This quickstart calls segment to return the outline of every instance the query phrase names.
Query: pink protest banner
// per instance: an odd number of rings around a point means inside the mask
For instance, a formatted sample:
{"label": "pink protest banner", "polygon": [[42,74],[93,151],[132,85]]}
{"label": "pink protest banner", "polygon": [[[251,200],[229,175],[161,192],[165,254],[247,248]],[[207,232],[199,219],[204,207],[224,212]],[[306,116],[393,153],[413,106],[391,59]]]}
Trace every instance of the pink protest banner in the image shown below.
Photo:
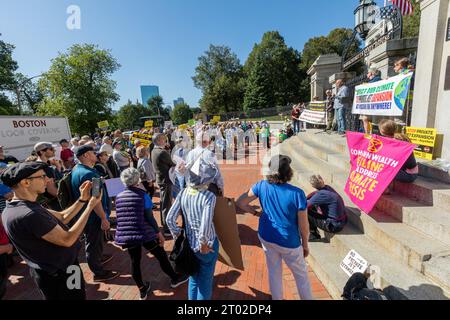
{"label": "pink protest banner", "polygon": [[364,213],[370,213],[378,200],[397,174],[415,148],[415,145],[402,141],[375,135],[366,135],[362,133],[347,132],[347,141],[350,154],[351,168],[345,191],[355,205],[357,205]]}

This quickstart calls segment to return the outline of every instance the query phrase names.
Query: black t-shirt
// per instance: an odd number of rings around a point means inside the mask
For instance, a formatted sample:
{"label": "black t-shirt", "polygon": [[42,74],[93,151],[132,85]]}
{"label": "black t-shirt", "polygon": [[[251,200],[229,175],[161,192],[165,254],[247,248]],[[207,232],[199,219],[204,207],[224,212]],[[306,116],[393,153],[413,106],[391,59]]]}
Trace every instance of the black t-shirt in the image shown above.
{"label": "black t-shirt", "polygon": [[20,255],[30,267],[52,273],[59,271],[66,271],[68,266],[73,265],[77,258],[80,247],[80,242],[78,241],[71,247],[68,248],[55,245],[41,238],[52,230],[58,225],[62,228],[67,231],[67,227],[44,208],[36,202],[22,201],[12,201],[7,203],[7,206],[2,215],[2,220],[4,227],[11,242],[17,250]]}

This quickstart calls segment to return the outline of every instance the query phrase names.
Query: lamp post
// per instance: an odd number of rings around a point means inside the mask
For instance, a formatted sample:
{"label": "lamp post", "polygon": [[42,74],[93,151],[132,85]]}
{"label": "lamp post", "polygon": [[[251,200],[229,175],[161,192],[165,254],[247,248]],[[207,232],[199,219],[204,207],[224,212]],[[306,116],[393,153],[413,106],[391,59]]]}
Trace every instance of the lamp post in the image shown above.
{"label": "lamp post", "polygon": [[372,0],[360,0],[359,6],[355,9],[354,13],[355,17],[355,27],[354,29],[359,35],[362,40],[365,40],[368,34],[370,29],[370,25],[374,23],[375,15],[375,9],[376,3]]}

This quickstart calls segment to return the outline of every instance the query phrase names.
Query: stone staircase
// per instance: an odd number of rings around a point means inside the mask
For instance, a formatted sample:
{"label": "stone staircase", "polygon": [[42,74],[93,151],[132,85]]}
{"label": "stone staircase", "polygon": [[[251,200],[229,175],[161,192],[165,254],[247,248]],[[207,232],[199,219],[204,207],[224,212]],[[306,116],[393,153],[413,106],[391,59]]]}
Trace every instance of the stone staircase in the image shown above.
{"label": "stone staircase", "polygon": [[330,135],[313,129],[274,147],[265,160],[266,165],[272,155],[279,153],[291,156],[295,173],[292,183],[304,190],[306,194],[314,191],[307,180],[311,174],[321,174],[327,183],[336,189],[344,199],[348,212],[349,222],[343,231],[330,239],[330,243],[320,242],[310,243],[310,255],[308,262],[333,297],[339,300],[348,277],[339,266],[342,260],[351,249],[355,250],[371,264],[380,267],[381,286],[391,299],[414,299],[423,300],[448,299],[450,295],[450,185],[439,181],[421,176],[414,184],[394,183],[394,192],[388,196],[382,196],[373,212],[369,215],[362,213],[343,192],[350,169],[349,157],[346,139],[336,135]]}

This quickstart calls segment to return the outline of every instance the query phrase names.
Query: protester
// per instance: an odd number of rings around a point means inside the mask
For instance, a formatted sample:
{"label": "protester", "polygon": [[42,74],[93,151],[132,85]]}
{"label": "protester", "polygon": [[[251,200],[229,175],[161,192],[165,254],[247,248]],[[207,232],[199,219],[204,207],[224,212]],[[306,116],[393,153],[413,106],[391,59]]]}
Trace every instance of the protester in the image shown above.
{"label": "protester", "polygon": [[211,143],[211,138],[208,132],[197,132],[196,141],[196,148],[195,148],[189,152],[186,158],[186,167],[190,168],[198,162],[200,167],[206,167],[211,166],[217,169],[217,175],[211,183],[208,189],[213,192],[217,196],[223,195],[224,189],[224,180],[219,168],[216,156],[208,149]]}
{"label": "protester", "polygon": [[66,139],[62,139],[59,143],[62,148],[60,156],[63,163],[63,166],[65,170],[70,170],[73,168],[74,164],[74,152],[70,149],[70,145],[68,141]]}
{"label": "protester", "polygon": [[411,72],[411,70],[409,70],[410,64],[410,60],[407,58],[405,57],[395,61],[394,65],[394,69],[395,73],[400,74],[407,74]]}
{"label": "protester", "polygon": [[346,113],[350,110],[350,100],[351,102],[350,92],[349,88],[345,85],[343,80],[340,79],[336,81],[337,94],[336,94],[334,102],[335,116],[337,119],[338,130],[338,134],[344,135],[346,131],[346,121],[345,117]]}
{"label": "protester", "polygon": [[110,155],[112,155],[114,150],[113,149],[112,145],[112,141],[110,137],[108,136],[104,136],[102,140],[103,143],[100,148],[100,152],[106,152]]}
{"label": "protester", "polygon": [[135,138],[133,147],[131,149],[131,158],[133,163],[133,167],[136,168],[137,168],[138,158],[136,154],[136,150],[142,145],[140,139],[136,139]]}
{"label": "protester", "polygon": [[[406,183],[411,183],[415,181],[418,177],[419,172],[419,168],[414,155],[413,151],[393,180]],[[396,133],[397,129],[396,123],[392,120],[382,120],[379,124],[380,131],[381,135],[391,138],[408,142],[411,141],[404,135]],[[389,189],[386,193],[390,193]]]}
{"label": "protester", "polygon": [[[259,238],[266,256],[266,261],[269,274],[269,282],[273,300],[283,300],[282,263],[283,259],[294,275],[298,292],[302,300],[311,300],[312,296],[305,259],[309,253],[308,241],[309,235],[309,228],[306,210],[307,206],[306,196],[302,190],[289,184],[293,176],[293,171],[290,165],[292,161],[288,156],[277,155],[270,159],[267,180],[260,181],[238,199],[237,206],[242,210],[260,217],[258,232]],[[264,211],[260,214],[250,203],[258,198]]]}
{"label": "protester", "polygon": [[215,267],[218,258],[219,242],[215,232],[213,221],[216,200],[216,196],[208,190],[208,186],[213,182],[219,173],[217,167],[207,162],[200,163],[200,175],[189,170],[187,172],[187,188],[180,192],[167,216],[167,222],[174,239],[179,236],[182,230],[176,223],[179,212],[183,214],[186,230],[185,234],[193,251],[199,263],[199,267],[196,273],[189,278],[189,285],[188,294],[189,300],[210,300],[212,296],[212,290]]}
{"label": "protester", "polygon": [[136,151],[138,159],[137,168],[140,174],[140,181],[152,199],[155,192],[155,188],[154,184],[156,180],[156,176],[154,170],[153,165],[150,159],[150,155],[148,147],[140,146]]}
{"label": "protester", "polygon": [[310,229],[310,234],[309,241],[316,241],[322,239],[318,229],[319,228],[326,232],[334,234],[339,233],[343,229],[347,222],[347,218],[345,210],[345,205],[341,196],[331,187],[325,184],[322,177],[319,175],[312,175],[309,180],[311,184],[317,191],[312,193],[307,197],[308,203],[308,218]]}
{"label": "protester", "polygon": [[108,161],[110,157],[106,150],[102,152],[99,152],[95,155],[97,155],[97,162],[94,167],[97,170],[101,177],[105,179],[105,180],[114,178],[114,176],[108,166]]}
{"label": "protester", "polygon": [[332,90],[326,90],[326,97],[327,105],[326,109],[327,115],[327,124],[326,131],[332,131],[334,130],[334,126],[333,125],[335,116],[334,103],[335,97],[332,92]]}
{"label": "protester", "polygon": [[[108,197],[106,190],[104,190],[101,202],[97,203],[94,209],[95,215],[91,215],[87,223],[84,231],[85,239],[86,260],[90,269],[94,274],[94,281],[99,282],[110,280],[116,278],[119,274],[110,270],[104,270],[103,265],[111,260],[113,256],[103,256],[104,242],[104,232],[110,229],[109,217],[112,205],[111,201]],[[99,173],[94,168],[97,161],[97,157],[92,147],[88,146],[82,146],[77,151],[76,155],[80,163],[72,170],[71,184],[72,194],[74,198],[79,198],[79,189],[82,184],[87,181],[92,181],[93,178],[100,178]],[[103,185],[101,189],[106,189]]]}
{"label": "protester", "polygon": [[300,119],[299,121],[300,113],[300,109],[298,105],[294,105],[291,114],[291,118],[292,120],[294,133],[297,134],[300,132]]}
{"label": "protester", "polygon": [[[370,68],[368,71],[367,75],[368,83],[374,83],[382,80],[381,77],[381,73],[378,69],[374,68]],[[364,131],[366,134],[370,134],[370,121],[371,121],[373,117],[365,115],[361,115],[360,119],[363,123]]]}
{"label": "protester", "polygon": [[[26,162],[17,164],[7,169],[1,176],[3,182],[14,190],[14,197],[12,201],[8,202],[7,207],[2,215],[3,225],[9,238],[21,257],[30,268],[30,273],[45,300],[82,300],[86,299],[84,277],[78,262],[79,238],[84,228],[92,210],[96,207],[101,198],[91,198],[90,194],[91,188],[91,182],[86,182],[80,185],[78,200],[69,208],[61,212],[49,210],[37,203],[37,196],[45,192],[48,178],[45,170],[48,165],[42,162]],[[75,271],[79,275],[80,287],[68,287],[69,279]],[[70,229],[66,226],[84,206],[86,207],[78,220]]]}
{"label": "protester", "polygon": [[130,157],[123,149],[122,141],[115,139],[112,145],[114,151],[113,152],[113,157],[114,161],[120,170],[120,172],[122,172],[128,168],[130,167],[130,161],[131,161]]}
{"label": "protester", "polygon": [[51,142],[41,142],[34,145],[34,150],[37,156],[37,160],[35,161],[42,162],[49,165],[44,169],[48,177],[47,184],[46,192],[39,195],[38,201],[45,207],[55,210],[61,210],[58,202],[57,195],[57,182],[63,177],[62,170],[62,163],[59,161],[54,159],[55,155],[55,150]]}
{"label": "protester", "polygon": [[140,266],[142,251],[142,246],[158,259],[161,268],[171,279],[171,287],[175,288],[187,281],[188,277],[176,273],[173,268],[164,249],[164,244],[165,240],[154,217],[152,212],[153,204],[148,194],[143,190],[139,186],[140,175],[138,169],[130,168],[121,173],[121,178],[122,182],[126,187],[125,191],[119,194],[116,199],[117,229],[115,239],[116,244],[127,250],[131,258],[132,276],[139,289],[141,301],[146,299],[147,295],[151,288],[150,283],[143,281]]}
{"label": "protester", "polygon": [[160,190],[160,206],[161,222],[163,229],[164,236],[169,237],[171,234],[166,223],[166,218],[172,203],[172,183],[169,176],[169,170],[177,165],[172,160],[170,154],[165,148],[167,144],[167,137],[163,134],[156,134],[153,139],[155,146],[151,154],[151,158],[156,174],[156,180]]}
{"label": "protester", "polygon": [[14,164],[18,162],[19,162],[15,157],[8,155],[9,156],[5,156],[4,151],[4,147],[0,145],[0,163],[3,163],[7,165],[10,164]]}

